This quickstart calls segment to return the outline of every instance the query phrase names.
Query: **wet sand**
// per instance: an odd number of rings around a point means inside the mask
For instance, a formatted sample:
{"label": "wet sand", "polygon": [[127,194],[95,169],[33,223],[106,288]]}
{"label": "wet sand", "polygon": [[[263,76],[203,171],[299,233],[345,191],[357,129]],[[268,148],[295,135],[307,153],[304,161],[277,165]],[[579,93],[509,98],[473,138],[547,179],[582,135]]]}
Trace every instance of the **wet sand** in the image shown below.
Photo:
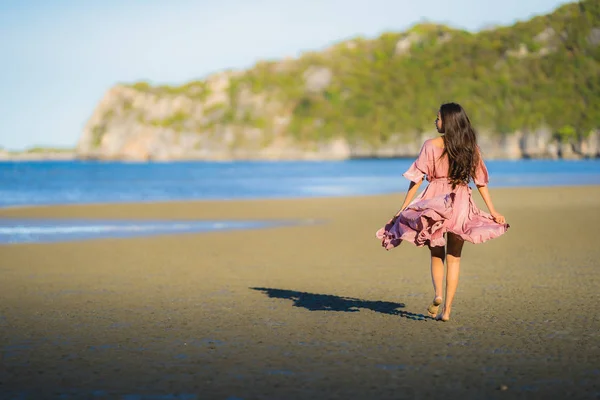
{"label": "wet sand", "polygon": [[536,398],[600,398],[600,319],[597,312],[600,284],[600,186],[563,188],[520,188],[492,190],[493,200],[512,226],[504,236],[481,245],[464,245],[460,282],[450,323],[435,322],[424,315],[432,295],[428,251],[406,243],[386,253],[373,234],[400,206],[404,194],[347,198],[42,207],[0,210],[0,217],[171,219],[314,219],[315,223],[258,230],[94,240],[80,242],[0,246],[0,398],[255,399],[336,399],[461,398],[465,399]]}

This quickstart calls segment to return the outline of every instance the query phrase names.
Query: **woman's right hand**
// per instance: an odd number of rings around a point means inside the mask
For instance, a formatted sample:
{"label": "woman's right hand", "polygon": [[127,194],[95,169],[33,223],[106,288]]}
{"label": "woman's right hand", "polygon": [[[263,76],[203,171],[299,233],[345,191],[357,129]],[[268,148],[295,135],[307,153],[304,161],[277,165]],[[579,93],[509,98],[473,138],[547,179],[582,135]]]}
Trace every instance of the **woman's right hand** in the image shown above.
{"label": "woman's right hand", "polygon": [[496,211],[494,211],[490,213],[495,222],[496,222],[500,224],[505,224],[506,222],[506,221],[505,217]]}

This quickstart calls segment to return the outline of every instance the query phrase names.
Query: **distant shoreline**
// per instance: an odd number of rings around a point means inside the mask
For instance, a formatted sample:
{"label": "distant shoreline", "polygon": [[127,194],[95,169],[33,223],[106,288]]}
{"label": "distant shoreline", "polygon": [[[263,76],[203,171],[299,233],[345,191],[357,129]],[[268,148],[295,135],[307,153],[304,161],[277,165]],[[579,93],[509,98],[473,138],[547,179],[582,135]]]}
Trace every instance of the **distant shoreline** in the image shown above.
{"label": "distant shoreline", "polygon": [[75,150],[57,150],[53,149],[49,150],[41,149],[30,149],[32,150],[16,151],[12,151],[0,150],[0,161],[61,161],[78,160]]}

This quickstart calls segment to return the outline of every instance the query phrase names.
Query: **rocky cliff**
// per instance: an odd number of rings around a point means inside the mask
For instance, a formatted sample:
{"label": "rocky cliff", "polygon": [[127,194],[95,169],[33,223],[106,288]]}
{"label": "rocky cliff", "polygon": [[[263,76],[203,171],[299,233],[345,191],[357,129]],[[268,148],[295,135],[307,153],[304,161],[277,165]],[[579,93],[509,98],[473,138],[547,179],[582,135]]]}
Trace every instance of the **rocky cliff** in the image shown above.
{"label": "rocky cliff", "polygon": [[76,149],[78,158],[142,160],[200,159],[206,160],[255,159],[343,159],[359,157],[415,157],[424,139],[434,136],[433,122],[437,106],[444,100],[458,101],[466,107],[479,131],[482,149],[488,158],[575,158],[600,156],[600,111],[592,104],[600,104],[600,43],[599,0],[589,0],[559,8],[555,13],[511,26],[473,34],[437,25],[418,25],[403,33],[389,33],[371,40],[359,38],[339,43],[320,52],[308,53],[299,58],[260,63],[246,71],[226,71],[177,87],[149,85],[143,82],[112,87],[105,95],[86,124]]}

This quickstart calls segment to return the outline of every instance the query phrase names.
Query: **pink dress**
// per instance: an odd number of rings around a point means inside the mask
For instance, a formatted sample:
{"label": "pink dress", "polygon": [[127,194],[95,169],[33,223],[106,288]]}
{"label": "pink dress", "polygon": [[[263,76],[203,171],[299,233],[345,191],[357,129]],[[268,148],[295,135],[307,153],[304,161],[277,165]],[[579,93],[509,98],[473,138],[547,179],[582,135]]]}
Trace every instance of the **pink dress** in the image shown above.
{"label": "pink dress", "polygon": [[[419,182],[425,175],[429,183],[423,192],[414,199],[400,214],[394,224],[390,223],[376,232],[376,237],[382,241],[382,246],[388,250],[398,246],[403,241],[408,241],[419,247],[429,245],[433,247],[446,245],[444,233],[449,232],[454,233],[464,240],[478,244],[500,236],[506,232],[510,225],[496,223],[491,215],[479,209],[472,198],[472,190],[467,184],[457,185],[454,190],[448,179],[449,164],[446,156],[440,158],[444,149],[435,146],[431,140],[427,140],[423,145],[418,157],[403,176],[414,182]],[[476,170],[474,183],[479,186],[487,185],[489,181],[488,172],[483,160],[481,158]]]}

